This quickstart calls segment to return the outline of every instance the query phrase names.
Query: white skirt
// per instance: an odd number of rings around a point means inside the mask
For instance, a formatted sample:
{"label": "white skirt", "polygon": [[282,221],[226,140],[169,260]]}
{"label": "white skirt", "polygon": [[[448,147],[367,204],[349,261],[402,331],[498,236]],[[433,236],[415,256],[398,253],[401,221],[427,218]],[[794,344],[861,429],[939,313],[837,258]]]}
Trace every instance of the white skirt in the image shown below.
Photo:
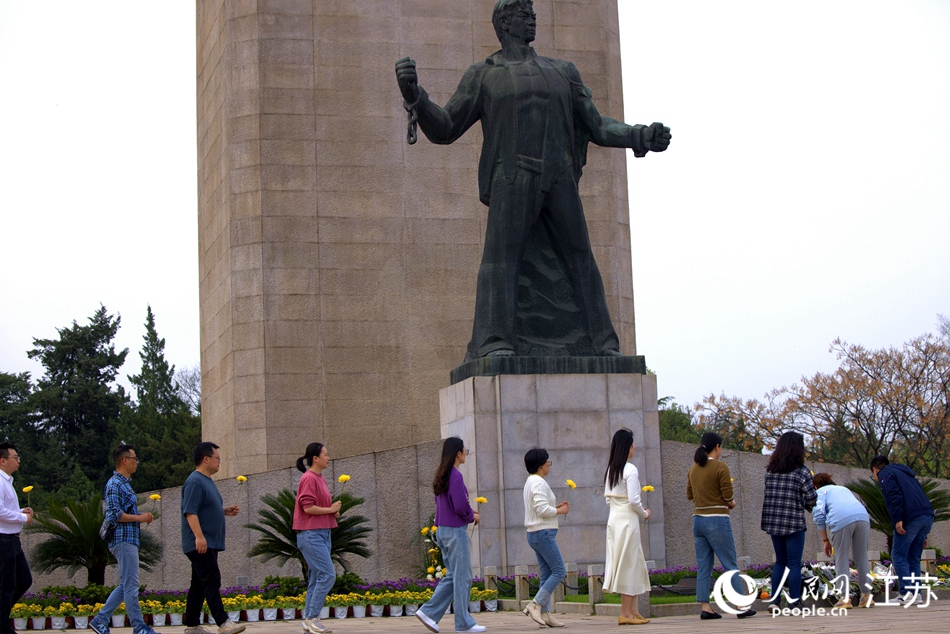
{"label": "white skirt", "polygon": [[640,526],[640,517],[630,508],[627,498],[609,497],[610,509],[607,527],[606,546],[606,557],[604,583],[604,592],[636,595],[650,591],[650,580],[641,543]]}

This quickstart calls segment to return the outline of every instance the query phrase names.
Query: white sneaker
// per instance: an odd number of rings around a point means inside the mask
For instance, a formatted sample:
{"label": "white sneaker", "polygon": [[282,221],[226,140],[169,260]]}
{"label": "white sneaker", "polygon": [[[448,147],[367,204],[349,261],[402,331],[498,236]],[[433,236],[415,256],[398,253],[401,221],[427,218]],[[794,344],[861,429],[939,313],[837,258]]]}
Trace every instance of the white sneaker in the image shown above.
{"label": "white sneaker", "polygon": [[246,625],[242,624],[235,624],[232,620],[228,619],[219,627],[216,634],[238,634],[246,629]]}
{"label": "white sneaker", "polygon": [[302,626],[304,632],[311,634],[332,634],[332,630],[326,628],[315,616],[315,618],[304,620]]}
{"label": "white sneaker", "polygon": [[421,609],[416,611],[415,616],[431,631],[437,634],[441,631],[437,623],[427,615],[423,613]]}
{"label": "white sneaker", "polygon": [[466,630],[456,630],[457,632],[470,633],[477,633],[486,631],[486,627],[477,624]]}

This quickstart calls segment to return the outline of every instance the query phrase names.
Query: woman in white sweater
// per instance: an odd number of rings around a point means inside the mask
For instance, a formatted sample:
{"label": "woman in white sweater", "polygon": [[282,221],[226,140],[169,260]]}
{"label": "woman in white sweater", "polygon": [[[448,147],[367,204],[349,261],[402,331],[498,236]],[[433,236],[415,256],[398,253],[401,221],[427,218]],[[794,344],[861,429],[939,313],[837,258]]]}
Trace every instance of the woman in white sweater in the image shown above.
{"label": "woman in white sweater", "polygon": [[640,495],[641,490],[637,467],[628,462],[634,455],[633,433],[628,429],[620,429],[613,435],[608,466],[605,475],[605,497],[610,507],[607,528],[604,592],[621,594],[621,612],[618,623],[639,625],[650,622],[638,612],[637,595],[650,590],[650,580],[641,544],[640,519],[648,519],[652,513],[641,504]]}
{"label": "woman in white sweater", "polygon": [[524,456],[525,466],[529,475],[524,487],[523,494],[528,545],[535,551],[540,571],[540,588],[533,601],[523,611],[541,626],[556,627],[563,627],[563,623],[556,620],[552,615],[552,593],[566,576],[566,569],[560,552],[555,540],[558,528],[558,515],[569,513],[569,503],[565,501],[557,504],[552,490],[544,479],[549,473],[552,463],[546,450],[537,447],[528,451]]}

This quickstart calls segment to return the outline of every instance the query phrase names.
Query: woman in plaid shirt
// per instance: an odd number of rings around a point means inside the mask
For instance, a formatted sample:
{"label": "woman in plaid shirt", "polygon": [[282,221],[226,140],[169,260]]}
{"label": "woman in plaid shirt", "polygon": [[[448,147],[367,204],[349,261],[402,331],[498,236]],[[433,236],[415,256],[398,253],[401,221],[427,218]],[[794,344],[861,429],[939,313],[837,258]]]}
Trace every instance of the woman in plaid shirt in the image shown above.
{"label": "woman in plaid shirt", "polygon": [[811,511],[818,499],[809,469],[804,466],[804,437],[798,432],[786,432],[780,438],[767,466],[764,498],[761,522],[761,529],[771,536],[776,557],[771,580],[771,601],[773,605],[778,603],[783,577],[787,573],[787,597],[790,606],[796,607],[801,597],[801,569],[806,529],[804,511]]}

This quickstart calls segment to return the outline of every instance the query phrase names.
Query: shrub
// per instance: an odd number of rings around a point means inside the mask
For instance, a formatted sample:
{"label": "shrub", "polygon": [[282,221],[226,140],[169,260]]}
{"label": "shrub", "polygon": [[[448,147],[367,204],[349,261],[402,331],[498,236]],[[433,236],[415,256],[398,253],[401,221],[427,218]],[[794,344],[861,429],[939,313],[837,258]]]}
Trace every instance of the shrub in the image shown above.
{"label": "shrub", "polygon": [[[347,572],[337,577],[334,585],[329,594],[342,595],[346,595],[357,590],[357,586],[364,585],[364,581],[356,574]],[[304,592],[306,589],[304,586]]]}

